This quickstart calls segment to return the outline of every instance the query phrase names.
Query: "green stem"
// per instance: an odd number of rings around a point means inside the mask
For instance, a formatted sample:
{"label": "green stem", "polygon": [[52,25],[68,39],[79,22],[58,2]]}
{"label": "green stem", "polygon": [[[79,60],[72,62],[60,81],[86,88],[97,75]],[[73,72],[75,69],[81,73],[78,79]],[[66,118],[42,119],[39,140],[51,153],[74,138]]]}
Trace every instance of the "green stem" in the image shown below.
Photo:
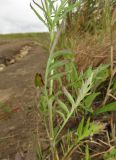
{"label": "green stem", "polygon": [[[47,91],[47,84],[49,71],[49,67],[52,62],[52,56],[56,47],[56,46],[58,42],[58,40],[60,36],[62,29],[63,21],[60,28],[57,32],[55,38],[53,41],[52,43],[51,41],[50,54],[48,60],[48,61],[45,74],[45,88]],[[54,32],[54,34],[55,34],[55,33]]]}
{"label": "green stem", "polygon": [[[61,29],[59,29],[55,37],[55,40],[54,38],[52,43],[51,41],[50,51],[50,55],[49,56],[47,65],[45,75],[45,93],[47,98],[48,104],[49,120],[49,125],[50,135],[49,139],[50,137],[50,142],[52,154],[53,160],[55,157],[55,150],[56,152],[55,147],[54,133],[53,118],[53,113],[52,100],[49,100],[49,96],[51,96],[53,92],[53,80],[51,80],[49,86],[48,85],[49,68],[50,64],[54,62],[54,59],[52,59],[52,55],[54,54],[54,51],[56,47],[59,37],[61,33],[61,32],[62,26]],[[52,70],[50,74],[51,75],[53,75],[54,71]],[[49,87],[49,92],[47,88],[47,87]],[[55,33],[54,34],[55,36]]]}

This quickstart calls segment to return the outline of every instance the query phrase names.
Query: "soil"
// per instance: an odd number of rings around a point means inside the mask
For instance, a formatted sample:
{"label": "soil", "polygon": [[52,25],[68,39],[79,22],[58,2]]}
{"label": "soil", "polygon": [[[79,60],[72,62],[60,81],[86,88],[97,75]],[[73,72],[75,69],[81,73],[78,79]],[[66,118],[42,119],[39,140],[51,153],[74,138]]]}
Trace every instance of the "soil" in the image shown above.
{"label": "soil", "polygon": [[34,77],[37,72],[43,75],[45,70],[48,55],[45,50],[40,47],[36,41],[29,39],[5,39],[1,38],[0,41],[0,102],[5,108],[0,107],[0,160],[35,160],[35,155],[33,149],[33,145],[37,145],[34,142],[34,137],[35,133],[39,133],[38,138],[41,139],[45,137],[44,130],[45,129],[41,119],[38,115],[35,103],[36,91],[34,84]]}

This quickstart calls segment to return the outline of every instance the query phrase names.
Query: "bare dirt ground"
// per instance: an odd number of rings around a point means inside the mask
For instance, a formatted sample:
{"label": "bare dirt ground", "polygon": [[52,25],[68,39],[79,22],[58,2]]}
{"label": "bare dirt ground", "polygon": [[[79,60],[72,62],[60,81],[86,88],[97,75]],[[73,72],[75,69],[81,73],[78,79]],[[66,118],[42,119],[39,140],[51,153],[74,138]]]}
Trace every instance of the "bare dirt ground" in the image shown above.
{"label": "bare dirt ground", "polygon": [[[35,132],[39,132],[39,138],[45,137],[44,130],[41,119],[36,116],[35,97],[36,91],[34,85],[34,77],[37,72],[41,73],[43,76],[45,69],[46,63],[48,55],[37,43],[37,42],[30,39],[19,39],[0,39],[0,103],[4,104],[4,108],[0,107],[0,160],[34,160],[35,156],[33,151],[34,137]],[[11,111],[8,112],[9,107]],[[6,111],[5,109],[6,106]]]}

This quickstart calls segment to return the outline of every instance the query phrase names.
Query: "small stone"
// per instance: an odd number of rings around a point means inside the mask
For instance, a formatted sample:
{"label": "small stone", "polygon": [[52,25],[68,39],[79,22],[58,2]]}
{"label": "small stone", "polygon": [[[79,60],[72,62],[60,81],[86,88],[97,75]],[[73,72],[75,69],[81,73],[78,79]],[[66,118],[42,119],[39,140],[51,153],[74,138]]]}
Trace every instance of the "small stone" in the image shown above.
{"label": "small stone", "polygon": [[0,71],[3,71],[6,66],[4,64],[0,64]]}
{"label": "small stone", "polygon": [[11,131],[15,130],[15,126],[11,126],[10,128],[9,126],[9,131]]}
{"label": "small stone", "polygon": [[15,62],[15,59],[11,59],[9,63],[12,64],[16,63]]}
{"label": "small stone", "polygon": [[20,56],[22,58],[28,54],[28,51],[24,50],[26,51],[21,51]]}
{"label": "small stone", "polygon": [[18,54],[15,58],[16,62],[17,61],[21,60],[21,58]]}

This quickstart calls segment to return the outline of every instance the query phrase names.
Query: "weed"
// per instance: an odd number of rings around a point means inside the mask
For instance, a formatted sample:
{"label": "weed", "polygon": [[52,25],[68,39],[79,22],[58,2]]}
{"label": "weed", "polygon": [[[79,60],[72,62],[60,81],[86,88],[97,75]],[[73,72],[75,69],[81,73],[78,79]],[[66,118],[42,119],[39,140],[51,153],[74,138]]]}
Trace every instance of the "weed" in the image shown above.
{"label": "weed", "polygon": [[[66,49],[64,50],[57,50],[57,44],[66,20],[68,12],[74,11],[75,7],[80,6],[80,4],[78,1],[70,4],[68,0],[63,0],[57,4],[58,1],[46,0],[45,1],[41,0],[41,5],[33,0],[31,7],[40,20],[47,26],[50,34],[51,45],[49,51],[50,52],[47,64],[44,81],[44,85],[39,83],[42,82],[40,76],[35,76],[35,82],[38,89],[42,88],[39,99],[39,110],[43,116],[46,128],[46,133],[48,134],[49,142],[48,153],[47,155],[42,151],[40,145],[37,154],[38,159],[42,159],[59,160],[59,159],[66,160],[71,159],[72,155],[78,151],[85,156],[81,156],[87,160],[88,160],[96,156],[96,154],[90,153],[89,142],[95,144],[100,145],[95,139],[95,135],[100,137],[100,134],[103,134],[106,127],[105,123],[95,120],[97,116],[103,113],[111,111],[115,111],[116,102],[111,103],[102,105],[102,100],[98,106],[94,106],[95,99],[102,93],[97,92],[98,87],[107,80],[110,75],[109,69],[109,65],[101,65],[97,68],[93,69],[94,68],[90,67],[83,73],[78,73],[76,65],[74,61],[74,53],[71,51]],[[78,118],[79,118],[74,127],[67,127],[71,120]],[[38,10],[35,9],[34,5],[43,12],[43,17],[39,14]],[[113,85],[113,89],[116,87]]]}

